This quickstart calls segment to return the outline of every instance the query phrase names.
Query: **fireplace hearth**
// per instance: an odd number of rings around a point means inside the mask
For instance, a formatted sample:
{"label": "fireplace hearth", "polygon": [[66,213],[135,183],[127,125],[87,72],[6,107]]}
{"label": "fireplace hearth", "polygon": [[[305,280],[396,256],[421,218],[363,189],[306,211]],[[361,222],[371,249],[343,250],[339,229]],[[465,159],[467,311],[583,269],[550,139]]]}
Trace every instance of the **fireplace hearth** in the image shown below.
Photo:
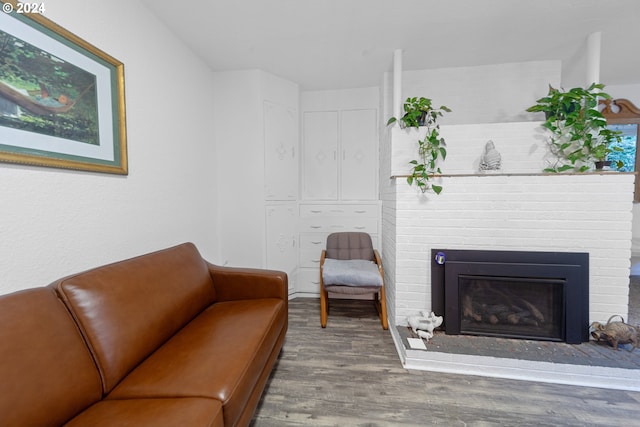
{"label": "fireplace hearth", "polygon": [[589,257],[588,253],[460,250],[432,249],[432,310],[444,316],[444,328],[447,334],[462,334],[559,341],[575,344],[589,340],[588,326],[589,320]]}

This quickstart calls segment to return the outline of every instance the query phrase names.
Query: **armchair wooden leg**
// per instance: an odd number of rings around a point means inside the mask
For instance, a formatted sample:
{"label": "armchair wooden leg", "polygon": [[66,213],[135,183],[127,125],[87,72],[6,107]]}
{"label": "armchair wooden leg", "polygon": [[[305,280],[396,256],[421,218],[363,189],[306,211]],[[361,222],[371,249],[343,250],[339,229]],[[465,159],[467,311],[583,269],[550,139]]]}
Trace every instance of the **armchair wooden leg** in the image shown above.
{"label": "armchair wooden leg", "polygon": [[321,324],[321,328],[325,328],[327,324],[328,308],[328,292],[326,291],[325,290],[323,286],[321,286],[320,293],[320,306]]}
{"label": "armchair wooden leg", "polygon": [[386,298],[385,289],[383,285],[378,293],[379,299],[376,299],[376,306],[380,319],[383,330],[388,330],[388,322],[386,302]]}

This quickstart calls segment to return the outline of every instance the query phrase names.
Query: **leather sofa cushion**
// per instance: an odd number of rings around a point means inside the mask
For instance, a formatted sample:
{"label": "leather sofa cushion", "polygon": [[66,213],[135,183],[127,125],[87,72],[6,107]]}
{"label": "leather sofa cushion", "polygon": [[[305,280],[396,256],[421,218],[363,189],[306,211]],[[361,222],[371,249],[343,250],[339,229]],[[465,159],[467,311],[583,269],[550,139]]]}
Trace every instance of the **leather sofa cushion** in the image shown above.
{"label": "leather sofa cushion", "polygon": [[0,297],[0,384],[0,426],[59,426],[75,415],[101,398],[100,377],[80,334],[67,310],[51,289],[45,287],[22,291]]}
{"label": "leather sofa cushion", "polygon": [[178,398],[174,399],[145,399],[101,401],[93,406],[65,425],[65,427],[117,427],[127,426],[138,427],[174,427],[178,426],[199,427],[223,427],[222,405],[218,400],[203,398]]}
{"label": "leather sofa cushion", "polygon": [[70,308],[93,354],[103,381],[103,389],[106,394],[130,371],[192,319],[213,302],[215,293],[208,267],[193,244],[186,243],[175,247],[97,268],[62,279],[52,284]]}
{"label": "leather sofa cushion", "polygon": [[208,308],[127,376],[105,399],[180,397],[198,396],[218,399],[223,405],[225,425],[235,425],[242,413],[284,329],[287,319],[286,302],[278,298],[218,302]]}

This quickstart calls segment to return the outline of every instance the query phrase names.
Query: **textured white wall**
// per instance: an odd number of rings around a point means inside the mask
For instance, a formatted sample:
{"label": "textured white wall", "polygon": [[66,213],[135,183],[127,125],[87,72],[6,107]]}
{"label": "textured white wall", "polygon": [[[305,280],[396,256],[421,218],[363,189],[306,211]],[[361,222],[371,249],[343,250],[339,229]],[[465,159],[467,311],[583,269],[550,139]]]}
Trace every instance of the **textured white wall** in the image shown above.
{"label": "textured white wall", "polygon": [[186,241],[194,241],[205,257],[216,263],[216,208],[215,145],[209,128],[212,114],[210,100],[213,96],[211,71],[181,43],[137,1],[116,0],[108,2],[71,0],[46,2],[46,17],[123,62],[125,67],[129,176],[121,176],[4,164],[0,167],[0,293],[44,285],[64,275]]}
{"label": "textured white wall", "polygon": [[491,123],[533,121],[538,120],[538,114],[528,113],[525,110],[541,97],[547,94],[549,83],[557,88],[560,84],[560,61],[531,61],[533,62],[512,63],[467,67],[445,68],[426,70],[404,71],[402,82],[402,101],[408,97],[423,97],[431,98],[436,106],[445,105],[454,111],[443,117],[440,123],[447,124]]}

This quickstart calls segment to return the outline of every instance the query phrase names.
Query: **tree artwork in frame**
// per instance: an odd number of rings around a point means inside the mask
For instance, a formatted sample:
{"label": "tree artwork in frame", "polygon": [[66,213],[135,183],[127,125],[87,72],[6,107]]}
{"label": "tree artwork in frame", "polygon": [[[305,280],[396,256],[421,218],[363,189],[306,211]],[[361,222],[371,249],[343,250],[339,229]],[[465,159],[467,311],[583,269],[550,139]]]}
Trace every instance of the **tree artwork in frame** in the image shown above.
{"label": "tree artwork in frame", "polygon": [[27,10],[26,5],[36,6],[36,3],[17,3],[12,0],[0,0],[3,11],[0,15],[0,161],[33,165],[127,175],[128,171],[126,139],[124,88],[124,67],[122,63],[44,17],[41,7]]}

